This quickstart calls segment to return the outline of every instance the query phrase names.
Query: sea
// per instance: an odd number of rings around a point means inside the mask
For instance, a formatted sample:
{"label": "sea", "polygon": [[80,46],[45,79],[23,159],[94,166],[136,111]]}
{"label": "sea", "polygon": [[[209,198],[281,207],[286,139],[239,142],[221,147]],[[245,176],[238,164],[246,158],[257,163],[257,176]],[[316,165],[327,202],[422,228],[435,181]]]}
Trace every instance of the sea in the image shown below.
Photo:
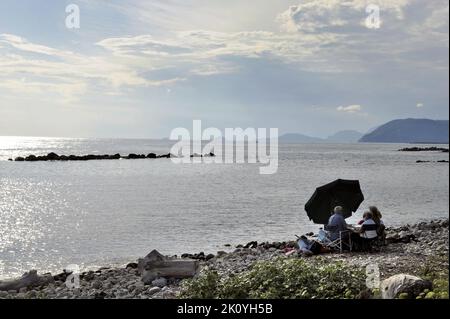
{"label": "sea", "polygon": [[[409,144],[280,144],[278,152],[278,169],[275,174],[267,175],[260,174],[261,163],[222,164],[192,163],[177,164],[168,159],[109,160],[74,162],[14,162],[7,159],[33,154],[42,155],[52,152],[62,155],[152,153],[167,154],[174,142],[168,140],[122,139],[43,138],[37,137],[0,137],[0,279],[18,276],[31,269],[46,272],[58,273],[71,265],[77,265],[82,269],[122,265],[144,256],[154,249],[168,255],[199,252],[214,253],[251,241],[276,241],[293,240],[297,236],[322,227],[311,222],[304,211],[304,205],[317,187],[339,178],[359,180],[365,199],[357,212],[346,221],[353,223],[359,220],[364,210],[375,204],[382,212],[385,225],[400,225],[449,216],[449,164],[436,162],[449,159],[448,153],[436,152],[399,152],[399,148],[416,146]],[[416,164],[417,160],[432,161]]]}

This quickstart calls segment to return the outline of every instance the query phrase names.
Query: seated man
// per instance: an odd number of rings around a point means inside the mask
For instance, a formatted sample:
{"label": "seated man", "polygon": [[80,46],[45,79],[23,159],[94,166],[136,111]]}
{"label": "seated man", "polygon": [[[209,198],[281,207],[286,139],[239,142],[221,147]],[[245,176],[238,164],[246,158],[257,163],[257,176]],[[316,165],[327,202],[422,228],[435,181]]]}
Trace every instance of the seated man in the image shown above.
{"label": "seated man", "polygon": [[329,232],[329,236],[330,240],[334,241],[340,237],[340,232],[342,231],[346,231],[347,229],[347,225],[343,216],[343,208],[340,206],[336,206],[334,209],[334,213],[329,219],[328,224],[323,228]]}

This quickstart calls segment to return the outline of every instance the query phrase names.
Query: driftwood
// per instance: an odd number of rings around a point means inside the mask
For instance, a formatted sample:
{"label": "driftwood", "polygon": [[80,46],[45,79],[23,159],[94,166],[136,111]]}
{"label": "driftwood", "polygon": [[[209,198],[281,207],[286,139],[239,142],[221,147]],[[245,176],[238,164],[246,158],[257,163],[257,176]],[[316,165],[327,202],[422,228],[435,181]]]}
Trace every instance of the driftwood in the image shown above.
{"label": "driftwood", "polygon": [[17,291],[23,288],[42,285],[54,282],[54,280],[51,274],[45,274],[41,276],[38,275],[36,270],[31,270],[23,275],[19,278],[10,280],[0,281],[0,291],[8,291],[13,290]]}
{"label": "driftwood", "polygon": [[198,264],[197,260],[169,258],[161,255],[158,251],[154,250],[144,258],[138,260],[138,270],[142,278],[142,280],[145,284],[149,284],[158,277],[175,278],[180,278],[178,279],[193,277],[197,272]]}

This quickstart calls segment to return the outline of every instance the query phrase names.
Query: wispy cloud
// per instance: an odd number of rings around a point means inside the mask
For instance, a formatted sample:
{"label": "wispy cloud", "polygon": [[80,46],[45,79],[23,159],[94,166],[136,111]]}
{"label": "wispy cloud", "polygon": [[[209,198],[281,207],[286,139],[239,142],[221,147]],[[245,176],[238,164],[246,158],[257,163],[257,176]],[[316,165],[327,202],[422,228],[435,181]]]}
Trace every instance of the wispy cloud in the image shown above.
{"label": "wispy cloud", "polygon": [[351,113],[355,113],[361,111],[362,109],[361,105],[358,105],[354,104],[356,105],[341,106],[337,107],[337,110],[341,112]]}

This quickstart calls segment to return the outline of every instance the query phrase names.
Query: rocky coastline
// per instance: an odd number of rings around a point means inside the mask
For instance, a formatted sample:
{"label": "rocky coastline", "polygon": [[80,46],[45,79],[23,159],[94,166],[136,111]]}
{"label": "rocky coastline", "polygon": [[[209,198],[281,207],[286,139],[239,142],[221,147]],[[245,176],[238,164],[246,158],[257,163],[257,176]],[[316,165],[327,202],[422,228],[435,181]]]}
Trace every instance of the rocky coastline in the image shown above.
{"label": "rocky coastline", "polygon": [[[387,229],[387,244],[380,251],[369,253],[350,252],[340,253],[330,253],[312,256],[305,256],[295,250],[296,241],[276,242],[264,242],[260,243],[253,241],[243,245],[239,245],[231,252],[219,251],[215,254],[195,253],[185,253],[181,257],[167,256],[169,260],[188,260],[197,262],[199,271],[210,268],[226,278],[251,269],[255,262],[274,260],[278,258],[300,258],[319,267],[323,264],[339,262],[356,267],[363,267],[374,263],[378,265],[381,279],[385,279],[391,276],[399,274],[406,274],[421,277],[427,274],[439,274],[439,280],[448,282],[449,219],[441,219],[410,225]],[[40,298],[63,299],[118,299],[172,299],[178,297],[182,289],[183,279],[161,277],[144,280],[139,264],[142,259],[117,268],[106,267],[81,273],[79,277],[79,288],[70,288],[65,284],[70,273],[66,272],[55,275],[45,274],[46,280],[34,285],[16,290],[1,290],[2,284],[0,280],[0,298],[9,299],[27,299]]]}

